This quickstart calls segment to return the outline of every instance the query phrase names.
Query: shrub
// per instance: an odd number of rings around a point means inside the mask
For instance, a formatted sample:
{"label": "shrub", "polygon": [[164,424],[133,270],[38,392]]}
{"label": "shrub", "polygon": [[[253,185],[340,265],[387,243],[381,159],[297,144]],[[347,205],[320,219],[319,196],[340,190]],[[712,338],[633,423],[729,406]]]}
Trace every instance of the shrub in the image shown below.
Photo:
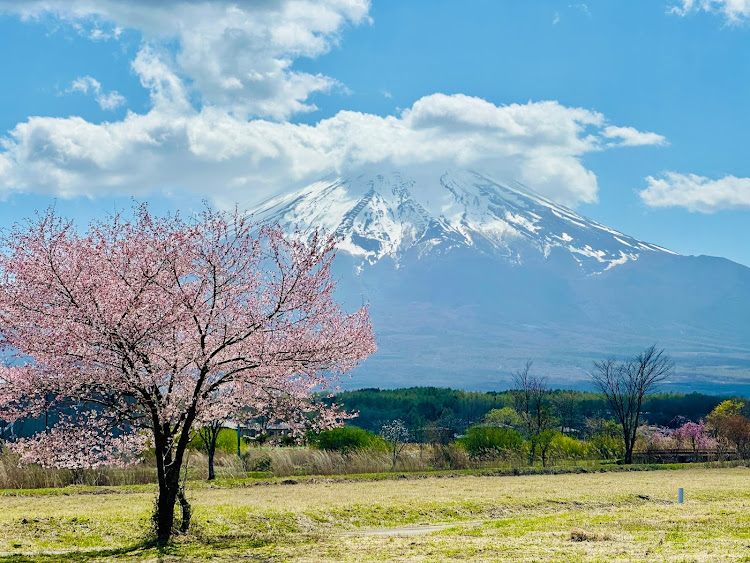
{"label": "shrub", "polygon": [[308,436],[308,441],[311,446],[318,449],[346,453],[358,450],[370,449],[381,450],[387,450],[387,445],[383,439],[377,435],[363,429],[351,426],[326,430]]}
{"label": "shrub", "polygon": [[588,456],[590,447],[586,443],[562,434],[556,434],[552,440],[550,447],[551,451],[551,457],[556,460],[562,459],[577,460],[583,459]]}
{"label": "shrub", "polygon": [[464,448],[457,446],[455,444],[441,445],[440,444],[433,446],[431,454],[431,463],[434,469],[466,469],[470,467],[470,463],[468,453]]}
{"label": "shrub", "polygon": [[272,470],[272,461],[269,455],[265,455],[259,458],[254,461],[250,470],[256,472],[268,472]]}
{"label": "shrub", "polygon": [[496,455],[508,451],[516,451],[520,450],[523,444],[523,439],[521,435],[514,430],[506,428],[484,427],[472,427],[456,442],[462,447],[473,457],[492,455]]}
{"label": "shrub", "polygon": [[279,444],[283,447],[289,447],[296,446],[298,443],[298,439],[294,436],[290,435],[286,435],[281,437]]}
{"label": "shrub", "polygon": [[[222,428],[219,433],[216,444],[216,452],[220,451],[231,454],[237,452],[237,434],[236,430],[229,428]],[[195,432],[191,441],[190,447],[199,451],[207,452],[206,445],[198,432]]]}
{"label": "shrub", "polygon": [[485,426],[512,428],[521,427],[523,424],[523,419],[512,407],[504,407],[500,409],[494,409],[485,415],[483,422]]}
{"label": "shrub", "polygon": [[619,436],[617,437],[603,433],[593,435],[589,441],[590,446],[594,448],[600,459],[615,459],[620,458],[624,455],[625,447],[623,438]]}

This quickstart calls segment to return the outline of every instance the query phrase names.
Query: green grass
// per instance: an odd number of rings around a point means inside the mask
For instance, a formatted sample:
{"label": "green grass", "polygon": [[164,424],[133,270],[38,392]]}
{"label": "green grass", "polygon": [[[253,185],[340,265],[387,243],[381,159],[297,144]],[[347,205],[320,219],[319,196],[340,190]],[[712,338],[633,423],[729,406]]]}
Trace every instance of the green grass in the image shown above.
{"label": "green grass", "polygon": [[[188,493],[194,508],[194,527],[189,535],[176,537],[172,545],[160,550],[146,541],[155,488],[150,485],[105,488],[74,487],[0,493],[0,561],[237,561],[581,561],[737,561],[750,553],[750,470],[743,467],[710,469],[693,467],[678,471],[620,471],[518,476],[484,475],[477,471],[400,475],[384,475],[297,478],[224,480],[218,483],[193,482]],[[428,523],[447,523],[449,527],[426,535],[367,535],[371,529],[421,525]],[[676,503],[677,487],[685,488],[685,504]]]}

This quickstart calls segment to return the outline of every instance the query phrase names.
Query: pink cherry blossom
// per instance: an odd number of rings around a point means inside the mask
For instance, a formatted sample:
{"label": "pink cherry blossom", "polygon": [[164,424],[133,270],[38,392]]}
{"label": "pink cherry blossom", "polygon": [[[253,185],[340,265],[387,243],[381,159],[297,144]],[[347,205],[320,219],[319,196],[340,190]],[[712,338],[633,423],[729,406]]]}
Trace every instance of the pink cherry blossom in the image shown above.
{"label": "pink cherry blossom", "polygon": [[144,433],[113,433],[110,421],[97,412],[89,411],[74,417],[63,415],[61,421],[46,432],[32,439],[19,439],[9,445],[12,450],[19,454],[21,463],[37,463],[44,467],[56,467],[74,470],[87,469],[95,469],[106,466],[116,466],[123,467],[130,463],[147,445],[148,435]]}
{"label": "pink cherry blossom", "polygon": [[[8,420],[56,409],[66,412],[87,411],[86,417],[72,415],[82,432],[72,441],[68,429],[62,428],[23,443],[28,459],[60,467],[88,441],[98,454],[131,452],[131,445],[103,446],[102,423],[120,429],[112,436],[147,434],[155,450],[159,488],[157,507],[159,539],[170,537],[181,466],[192,427],[262,404],[303,405],[309,396],[353,368],[376,348],[367,307],[345,314],[333,298],[334,285],[330,272],[336,240],[318,233],[286,237],[278,227],[254,224],[240,213],[207,210],[187,221],[178,215],[155,217],[142,205],[129,217],[119,215],[91,224],[84,234],[50,210],[5,233],[0,261],[0,339],[8,364],[0,370],[0,416]],[[335,409],[322,410],[321,422],[336,419]]]}
{"label": "pink cherry blossom", "polygon": [[701,449],[711,449],[716,447],[716,440],[707,433],[705,422],[702,419],[699,423],[687,422],[672,432],[672,437],[681,443],[686,445],[694,450]]}

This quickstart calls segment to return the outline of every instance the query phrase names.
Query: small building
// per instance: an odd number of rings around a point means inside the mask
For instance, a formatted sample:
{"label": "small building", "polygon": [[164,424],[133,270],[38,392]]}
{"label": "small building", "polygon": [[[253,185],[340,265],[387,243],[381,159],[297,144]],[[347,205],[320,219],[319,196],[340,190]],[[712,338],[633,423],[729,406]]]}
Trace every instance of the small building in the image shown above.
{"label": "small building", "polygon": [[241,426],[240,431],[241,435],[245,436],[251,440],[256,440],[258,436],[265,435],[268,441],[275,442],[281,441],[283,438],[294,435],[294,430],[293,426],[285,422],[262,424],[256,422]]}

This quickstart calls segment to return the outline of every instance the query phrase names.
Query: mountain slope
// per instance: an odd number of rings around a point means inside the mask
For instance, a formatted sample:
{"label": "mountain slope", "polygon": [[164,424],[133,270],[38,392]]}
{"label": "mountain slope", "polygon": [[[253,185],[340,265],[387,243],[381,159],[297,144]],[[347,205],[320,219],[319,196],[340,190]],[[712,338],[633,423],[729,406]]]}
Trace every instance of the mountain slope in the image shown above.
{"label": "mountain slope", "polygon": [[670,252],[664,249],[618,232],[578,214],[545,198],[518,184],[500,182],[477,172],[449,171],[430,181],[419,182],[399,173],[317,182],[298,192],[269,200],[253,211],[258,218],[279,223],[287,227],[298,226],[303,230],[314,226],[321,227],[342,237],[341,249],[372,264],[388,256],[399,263],[407,253],[423,254],[448,251],[460,247],[472,248],[490,255],[502,256],[508,261],[522,263],[531,250],[545,258],[555,248],[566,249],[586,273],[597,273],[634,259],[644,252]]}
{"label": "mountain slope", "polygon": [[554,203],[517,184],[496,181],[477,172],[450,171],[435,177],[415,179],[397,172],[314,183],[300,191],[270,200],[254,211],[257,219],[281,223],[287,229],[321,227],[342,238],[335,265],[340,297],[349,308],[369,300],[380,349],[346,385],[387,387],[422,384],[497,390],[508,386],[512,372],[528,358],[556,385],[587,387],[591,361],[612,354],[631,354],[656,341],[675,357],[678,368],[672,384],[675,389],[733,393],[750,391],[750,269],[721,258],[682,256],[616,231]]}

